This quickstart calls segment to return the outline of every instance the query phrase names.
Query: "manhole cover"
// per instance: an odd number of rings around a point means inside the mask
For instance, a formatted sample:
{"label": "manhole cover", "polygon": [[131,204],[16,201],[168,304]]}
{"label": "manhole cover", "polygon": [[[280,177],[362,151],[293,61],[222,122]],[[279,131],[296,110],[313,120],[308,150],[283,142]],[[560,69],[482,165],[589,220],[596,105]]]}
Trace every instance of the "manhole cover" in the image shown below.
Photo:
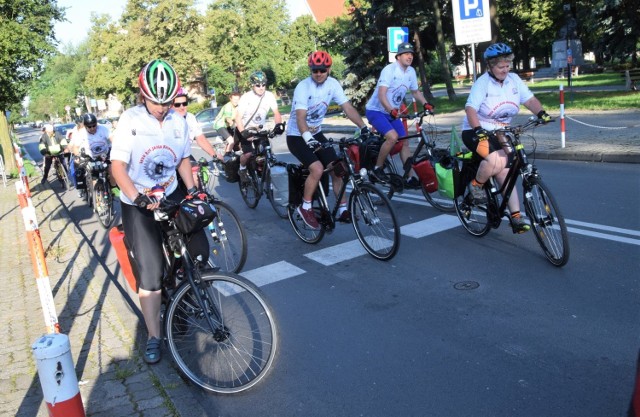
{"label": "manhole cover", "polygon": [[479,287],[479,283],[474,281],[463,281],[455,284],[454,283],[454,288],[458,290],[471,290],[475,289]]}

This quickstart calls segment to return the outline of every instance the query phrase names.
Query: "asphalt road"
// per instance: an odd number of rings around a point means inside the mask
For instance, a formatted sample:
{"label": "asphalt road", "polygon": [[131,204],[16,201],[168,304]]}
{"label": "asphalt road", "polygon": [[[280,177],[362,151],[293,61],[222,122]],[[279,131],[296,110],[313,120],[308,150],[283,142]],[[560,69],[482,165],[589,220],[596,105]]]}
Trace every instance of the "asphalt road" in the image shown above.
{"label": "asphalt road", "polygon": [[[399,254],[389,262],[381,262],[361,253],[352,226],[342,225],[315,246],[298,241],[286,220],[279,220],[265,199],[254,210],[248,209],[240,199],[237,184],[221,183],[216,191],[236,208],[249,232],[249,258],[242,274],[258,282],[273,304],[280,325],[281,349],[275,367],[265,381],[247,393],[235,396],[216,396],[193,389],[207,415],[335,416],[624,416],[631,393],[639,342],[640,216],[639,165],[557,161],[537,161],[544,179],[554,194],[570,228],[571,260],[563,269],[555,268],[546,261],[532,234],[513,235],[505,223],[480,240],[467,234],[452,214],[443,214],[426,205],[420,195],[406,194],[393,201],[404,228]],[[62,196],[76,222],[101,253],[108,253],[106,234],[71,191]],[[340,263],[326,263],[327,252],[345,257]]]}

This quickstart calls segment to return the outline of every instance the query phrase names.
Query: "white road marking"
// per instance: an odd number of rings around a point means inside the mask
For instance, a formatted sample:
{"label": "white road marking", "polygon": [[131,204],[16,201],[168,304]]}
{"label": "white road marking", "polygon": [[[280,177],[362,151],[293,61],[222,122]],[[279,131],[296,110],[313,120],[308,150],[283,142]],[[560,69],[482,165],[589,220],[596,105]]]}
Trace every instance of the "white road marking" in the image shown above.
{"label": "white road marking", "polygon": [[282,280],[294,277],[305,273],[306,271],[296,266],[285,261],[281,261],[276,263],[268,265],[248,271],[244,271],[239,274],[248,279],[258,286],[262,286]]}
{"label": "white road marking", "polygon": [[367,253],[358,240],[358,239],[336,245],[316,251],[305,254],[306,257],[323,265],[328,266],[363,255]]}
{"label": "white road marking", "polygon": [[460,226],[460,222],[458,218],[450,215],[443,214],[438,216],[410,224],[401,227],[401,233],[403,236],[407,236],[415,238],[420,238]]}

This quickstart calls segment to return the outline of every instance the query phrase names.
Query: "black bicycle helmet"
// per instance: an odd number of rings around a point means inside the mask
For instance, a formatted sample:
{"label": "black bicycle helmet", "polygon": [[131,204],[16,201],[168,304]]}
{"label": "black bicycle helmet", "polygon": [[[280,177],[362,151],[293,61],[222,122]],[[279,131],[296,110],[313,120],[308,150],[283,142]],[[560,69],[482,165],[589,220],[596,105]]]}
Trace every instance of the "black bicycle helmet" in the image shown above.
{"label": "black bicycle helmet", "polygon": [[95,115],[91,113],[87,113],[82,116],[82,121],[85,126],[88,124],[91,125],[97,124],[97,119]]}
{"label": "black bicycle helmet", "polygon": [[490,59],[513,54],[512,49],[507,45],[503,43],[496,43],[491,45],[486,49],[484,53],[484,57],[485,61]]}

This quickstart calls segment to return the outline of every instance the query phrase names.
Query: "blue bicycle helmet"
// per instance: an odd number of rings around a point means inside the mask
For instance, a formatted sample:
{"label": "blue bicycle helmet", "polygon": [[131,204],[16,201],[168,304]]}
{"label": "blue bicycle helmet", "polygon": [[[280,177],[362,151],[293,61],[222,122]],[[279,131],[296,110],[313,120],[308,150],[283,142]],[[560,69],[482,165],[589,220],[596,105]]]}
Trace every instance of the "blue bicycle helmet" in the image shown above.
{"label": "blue bicycle helmet", "polygon": [[496,43],[491,45],[486,49],[484,53],[484,57],[485,61],[490,59],[513,54],[512,49],[507,45],[503,43]]}

